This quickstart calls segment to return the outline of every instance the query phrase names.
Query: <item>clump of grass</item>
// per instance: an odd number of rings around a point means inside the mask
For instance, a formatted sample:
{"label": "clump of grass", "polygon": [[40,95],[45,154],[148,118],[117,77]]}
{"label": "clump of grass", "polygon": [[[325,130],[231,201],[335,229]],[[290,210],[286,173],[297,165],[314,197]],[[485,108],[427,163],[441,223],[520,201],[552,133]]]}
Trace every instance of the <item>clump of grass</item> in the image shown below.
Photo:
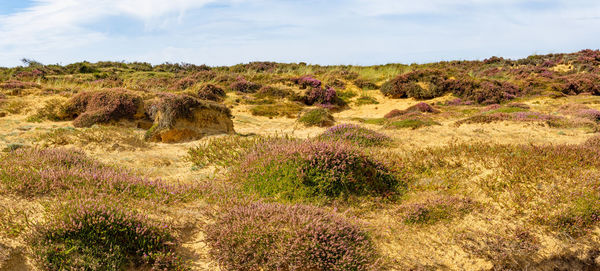
{"label": "clump of grass", "polygon": [[79,93],[68,101],[65,108],[66,112],[63,114],[74,117],[73,125],[77,127],[89,127],[97,123],[106,123],[110,121],[122,119],[133,119],[136,114],[142,108],[142,98],[124,89],[110,89],[107,90]]}
{"label": "clump of grass", "polygon": [[408,204],[402,206],[402,215],[404,223],[409,224],[433,224],[440,221],[449,220],[455,217],[459,217],[471,211],[474,205],[473,201],[467,198],[462,198],[450,196],[442,196],[420,202]]}
{"label": "clump of grass", "polygon": [[26,197],[30,197],[46,195],[59,195],[66,191],[73,190],[120,195],[125,195],[137,199],[147,199],[162,202],[168,202],[188,199],[197,193],[193,186],[183,185],[173,185],[164,183],[160,180],[152,180],[140,177],[123,170],[108,166],[88,157],[83,153],[76,150],[21,148],[3,155],[0,160],[0,184],[4,190]]}
{"label": "clump of grass", "polygon": [[275,203],[259,203],[232,207],[218,218],[215,224],[209,226],[207,230],[207,239],[211,248],[211,254],[219,263],[223,270],[377,270],[377,263],[378,255],[367,233],[352,221],[341,216],[315,207],[303,205],[286,205]]}
{"label": "clump of grass", "polygon": [[323,141],[281,141],[276,143],[262,144],[245,157],[234,176],[240,180],[245,190],[257,193],[261,196],[287,201],[326,201],[336,199],[346,199],[351,196],[364,196],[368,195],[382,197],[392,196],[400,192],[402,184],[383,164],[371,158],[352,146],[341,142]]}
{"label": "clump of grass", "polygon": [[283,89],[278,87],[270,86],[264,86],[259,89],[255,95],[258,98],[276,98],[281,99],[289,97],[293,97],[295,93],[289,90]]}
{"label": "clump of grass", "polygon": [[258,145],[271,139],[260,137],[223,136],[221,137],[214,137],[210,139],[205,143],[188,149],[186,160],[192,162],[196,167],[203,168],[212,165],[224,168],[229,168],[238,165],[241,159],[246,155],[254,148]]}
{"label": "clump of grass", "polygon": [[284,103],[266,104],[261,104],[253,106],[250,110],[251,114],[256,116],[275,117],[284,116],[290,118],[296,118],[302,109],[303,107],[302,105],[294,102],[282,102]]}
{"label": "clump of grass", "polygon": [[379,102],[373,97],[363,95],[356,99],[355,104],[358,106],[366,105],[371,104],[379,104]]}
{"label": "clump of grass", "polygon": [[404,118],[391,120],[386,122],[385,127],[388,128],[403,129],[405,128],[416,129],[424,127],[437,125],[441,125],[441,124],[431,119],[419,116],[413,117],[406,117]]}
{"label": "clump of grass", "polygon": [[95,126],[88,128],[75,129],[69,127],[54,129],[38,136],[37,140],[41,142],[43,146],[53,146],[51,147],[63,146],[73,144],[79,147],[86,147],[99,145],[104,147],[109,150],[113,150],[130,149],[130,150],[147,147],[148,145],[142,138],[142,137],[136,134],[134,129],[130,128],[110,126]]}
{"label": "clump of grass", "polygon": [[359,95],[356,92],[349,90],[346,91],[337,91],[336,93],[338,98],[339,98],[346,103],[349,103],[351,99]]}
{"label": "clump of grass", "polygon": [[66,115],[67,110],[67,106],[65,105],[66,99],[64,98],[53,98],[46,101],[42,107],[38,109],[36,113],[32,116],[30,118],[38,120],[42,120],[59,121],[68,119],[70,116]]}
{"label": "clump of grass", "polygon": [[580,236],[600,222],[600,191],[590,191],[576,198],[570,203],[560,212],[552,217],[549,222],[554,225],[555,228],[572,236]]}
{"label": "clump of grass", "polygon": [[375,83],[367,79],[362,78],[358,78],[353,81],[354,85],[358,87],[359,88],[367,90],[374,90],[380,88]]}
{"label": "clump of grass", "polygon": [[176,253],[176,239],[169,231],[168,226],[155,223],[144,216],[133,214],[116,207],[98,202],[90,201],[71,206],[54,221],[37,229],[31,241],[35,256],[41,268],[47,270],[119,270],[131,264],[136,267],[147,266],[163,270],[188,270]]}
{"label": "clump of grass", "polygon": [[198,97],[203,100],[209,100],[219,102],[223,101],[226,95],[225,91],[221,88],[213,84],[205,84],[200,87],[200,88],[197,93]]}
{"label": "clump of grass", "polygon": [[29,103],[25,101],[19,100],[10,100],[4,104],[0,104],[2,107],[2,109],[10,113],[11,114],[19,114],[23,112],[29,105]]}
{"label": "clump of grass", "polygon": [[335,123],[335,119],[331,114],[328,109],[322,108],[312,109],[307,111],[301,115],[297,121],[307,126],[314,126],[325,127],[333,125]]}
{"label": "clump of grass", "polygon": [[367,147],[374,146],[382,146],[390,144],[393,140],[391,138],[385,135],[366,128],[362,127],[358,125],[350,124],[341,124],[329,128],[318,137],[319,139],[328,140],[339,140],[349,142],[356,145],[361,146]]}

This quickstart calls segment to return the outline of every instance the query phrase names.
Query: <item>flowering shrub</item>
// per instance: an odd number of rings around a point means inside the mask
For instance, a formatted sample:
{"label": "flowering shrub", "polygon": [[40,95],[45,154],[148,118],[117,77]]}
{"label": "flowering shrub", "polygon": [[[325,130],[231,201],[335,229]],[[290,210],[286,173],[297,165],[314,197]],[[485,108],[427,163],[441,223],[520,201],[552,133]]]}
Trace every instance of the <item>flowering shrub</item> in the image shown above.
{"label": "flowering shrub", "polygon": [[256,192],[260,195],[289,201],[308,200],[327,200],[355,195],[389,196],[398,193],[401,183],[380,163],[367,156],[354,147],[341,142],[323,141],[291,141],[274,144],[263,144],[244,158],[236,175],[241,179],[246,190]]}
{"label": "flowering shrub", "polygon": [[307,90],[303,99],[304,103],[308,105],[344,105],[344,103],[337,95],[336,91],[332,88],[312,88]]}
{"label": "flowering shrub", "polygon": [[142,98],[123,89],[111,89],[99,91],[79,93],[68,101],[65,110],[65,114],[75,117],[73,125],[77,127],[89,127],[96,123],[105,123],[112,120],[127,119],[131,119],[135,116],[142,104]]}
{"label": "flowering shrub", "polygon": [[491,81],[483,81],[478,84],[478,88],[472,89],[465,89],[458,93],[454,93],[454,94],[481,104],[496,104],[501,103],[505,101],[513,99],[521,94],[520,89],[515,85],[511,83],[489,80]]}
{"label": "flowering shrub", "polygon": [[206,85],[202,85],[197,94],[200,99],[205,100],[209,100],[218,102],[222,101],[225,97],[226,95],[225,91],[221,88],[215,85],[211,84],[204,84]]}
{"label": "flowering shrub", "polygon": [[236,91],[244,93],[253,93],[257,91],[257,90],[261,88],[261,85],[248,81],[244,78],[242,77],[238,77],[234,82],[230,84],[229,88],[234,91]]}
{"label": "flowering shrub", "polygon": [[195,84],[196,84],[196,80],[191,77],[184,77],[175,82],[171,88],[171,89],[176,90],[184,90],[191,87]]}
{"label": "flowering shrub", "polygon": [[0,183],[5,190],[27,197],[46,195],[57,195],[64,191],[71,190],[93,191],[111,194],[127,195],[134,198],[149,199],[166,202],[186,199],[194,194],[194,190],[190,186],[176,185],[168,185],[159,180],[150,180],[133,175],[126,171],[107,166],[89,158],[84,154],[78,151],[61,149],[43,149],[21,148],[4,155],[0,161]]}
{"label": "flowering shrub", "polygon": [[329,128],[323,133],[318,137],[319,139],[330,140],[337,140],[345,141],[362,146],[380,146],[385,145],[391,142],[391,138],[385,135],[366,128],[364,128],[358,125],[350,124],[342,124]]}
{"label": "flowering shrub", "polygon": [[574,73],[560,78],[561,85],[558,85],[558,90],[566,94],[574,95],[586,92],[596,95],[600,95],[600,76],[592,73]]}
{"label": "flowering shrub", "polygon": [[291,79],[293,80],[291,81],[299,85],[301,89],[312,88],[321,88],[322,83],[321,81],[314,78],[309,75],[305,75],[300,77]]}
{"label": "flowering shrub", "polygon": [[314,126],[325,127],[333,125],[335,123],[335,119],[331,114],[328,109],[322,108],[312,109],[307,111],[301,115],[297,121],[307,126]]}
{"label": "flowering shrub", "polygon": [[441,71],[435,70],[426,69],[422,70],[418,70],[400,75],[385,83],[381,86],[381,92],[386,96],[393,98],[401,98],[412,97],[418,99],[429,99],[441,96],[446,92],[444,87],[445,77]]}
{"label": "flowering shrub", "polygon": [[138,267],[144,265],[151,266],[153,270],[187,270],[175,252],[176,240],[169,232],[169,228],[165,225],[160,225],[150,221],[146,217],[129,213],[119,208],[96,202],[85,202],[67,210],[58,220],[38,229],[32,240],[32,245],[36,258],[43,269],[50,270],[119,270],[131,263]]}
{"label": "flowering shrub", "polygon": [[290,206],[276,203],[264,203],[258,202],[243,206],[237,206],[229,209],[217,219],[216,223],[209,226],[206,232],[208,242],[211,248],[211,254],[225,270],[358,270],[377,270],[377,254],[368,234],[350,220],[340,215],[323,210],[316,207],[301,205],[294,205]]}
{"label": "flowering shrub", "polygon": [[597,136],[594,136],[585,141],[583,145],[587,147],[594,148],[600,150],[600,135],[595,135]]}
{"label": "flowering shrub", "polygon": [[258,98],[266,98],[270,97],[275,98],[284,98],[293,96],[295,94],[291,91],[271,86],[264,86],[258,90],[255,96]]}
{"label": "flowering shrub", "polygon": [[38,88],[42,87],[38,84],[33,82],[25,82],[14,80],[10,80],[0,84],[0,88],[3,89],[13,90],[18,89],[34,88]]}

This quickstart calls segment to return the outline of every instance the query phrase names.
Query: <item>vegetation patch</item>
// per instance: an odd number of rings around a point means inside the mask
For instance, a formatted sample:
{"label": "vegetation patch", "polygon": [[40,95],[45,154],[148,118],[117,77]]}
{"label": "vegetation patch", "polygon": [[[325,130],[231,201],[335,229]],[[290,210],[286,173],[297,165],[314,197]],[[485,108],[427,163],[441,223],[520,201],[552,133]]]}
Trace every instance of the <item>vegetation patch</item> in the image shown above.
{"label": "vegetation patch", "polygon": [[234,82],[229,85],[229,88],[233,91],[235,91],[243,93],[253,93],[260,89],[262,85],[255,83],[251,82],[242,77],[238,77]]}
{"label": "vegetation patch", "polygon": [[392,196],[402,191],[401,182],[381,163],[371,158],[352,146],[341,142],[323,141],[283,141],[276,144],[263,144],[244,158],[236,175],[242,182],[245,190],[255,192],[262,196],[288,201],[319,201],[337,199],[345,199],[351,196],[364,196],[368,195],[382,197]]}
{"label": "vegetation patch", "polygon": [[328,109],[322,108],[318,108],[314,109],[311,109],[302,114],[297,121],[307,126],[312,126],[325,127],[333,125],[335,123],[335,119],[331,114]]}
{"label": "vegetation patch", "polygon": [[126,195],[132,198],[154,200],[160,202],[167,202],[187,199],[195,194],[195,190],[191,186],[167,184],[159,180],[152,180],[136,176],[126,171],[103,164],[88,157],[80,151],[61,149],[48,149],[20,148],[0,156],[0,185],[5,191],[28,197],[47,195],[59,195],[63,192],[72,190],[119,195]]}
{"label": "vegetation patch", "polygon": [[391,138],[385,135],[366,128],[362,127],[358,125],[350,124],[342,124],[329,128],[317,138],[324,140],[344,141],[361,146],[367,147],[374,146],[382,146],[390,144],[393,140]]}
{"label": "vegetation patch", "polygon": [[106,123],[113,120],[128,119],[133,119],[142,107],[142,98],[123,89],[110,89],[99,91],[79,93],[68,101],[65,110],[66,115],[74,117],[73,125],[77,127],[89,127],[97,123]]}
{"label": "vegetation patch", "polygon": [[160,270],[188,270],[175,252],[176,240],[174,236],[170,234],[168,226],[155,223],[143,216],[130,213],[115,207],[97,202],[86,202],[79,205],[70,207],[54,221],[39,228],[32,238],[32,246],[37,262],[43,270],[120,270],[128,266],[140,267],[145,266]]}
{"label": "vegetation patch", "polygon": [[209,226],[207,230],[207,240],[211,248],[211,254],[219,263],[224,270],[367,270],[377,270],[377,260],[378,256],[368,234],[352,221],[341,216],[315,207],[303,205],[286,205],[275,203],[259,203],[232,207],[218,218],[215,224]]}
{"label": "vegetation patch", "polygon": [[441,124],[427,117],[417,114],[408,114],[410,115],[405,115],[401,117],[386,121],[385,126],[386,128],[401,129],[408,128],[412,129],[416,129],[424,127],[437,125],[441,125]]}
{"label": "vegetation patch", "polygon": [[266,104],[261,104],[253,106],[250,110],[251,114],[255,116],[263,116],[272,118],[273,117],[280,117],[296,118],[301,111],[302,111],[303,107],[302,105],[294,102],[282,102],[284,103]]}
{"label": "vegetation patch", "polygon": [[363,95],[356,99],[355,104],[358,106],[366,105],[371,104],[379,104],[379,102],[373,97]]}
{"label": "vegetation patch", "polygon": [[226,96],[226,95],[225,91],[221,88],[213,84],[204,84],[199,89],[197,94],[200,99],[204,100],[208,100],[217,102],[221,102]]}

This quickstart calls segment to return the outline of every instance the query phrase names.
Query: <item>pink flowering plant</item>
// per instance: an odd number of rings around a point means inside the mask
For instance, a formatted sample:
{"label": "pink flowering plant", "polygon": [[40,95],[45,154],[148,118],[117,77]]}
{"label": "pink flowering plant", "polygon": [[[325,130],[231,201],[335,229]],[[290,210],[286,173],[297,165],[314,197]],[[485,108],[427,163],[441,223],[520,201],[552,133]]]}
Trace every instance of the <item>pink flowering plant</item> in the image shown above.
{"label": "pink flowering plant", "polygon": [[76,203],[62,211],[56,220],[37,228],[30,238],[36,260],[40,267],[45,270],[121,270],[125,265],[146,266],[153,270],[187,270],[182,260],[177,255],[175,250],[177,243],[168,226],[156,223],[141,215],[132,213],[100,201],[95,200]]}
{"label": "pink flowering plant", "polygon": [[224,270],[358,270],[378,270],[378,255],[368,234],[349,218],[316,207],[305,205],[287,205],[276,203],[267,203],[257,202],[246,205],[234,206],[218,217],[216,223],[208,226],[206,233],[212,256],[216,259]]}
{"label": "pink flowering plant", "polygon": [[110,194],[126,195],[136,199],[149,199],[161,202],[169,202],[193,198],[197,191],[192,186],[167,184],[159,180],[154,180],[140,177],[123,170],[108,166],[89,158],[83,153],[75,150],[59,149],[46,149],[22,148],[6,154],[0,158],[0,185],[6,190],[22,196],[29,197],[48,195],[57,195],[70,190],[77,190],[92,191]]}
{"label": "pink flowering plant", "polygon": [[336,199],[346,199],[351,196],[361,196],[368,195],[386,197],[392,196],[403,190],[402,184],[383,164],[373,159],[360,151],[355,147],[342,142],[328,141],[281,141],[276,144],[268,144],[260,145],[253,151],[246,156],[235,175],[242,183],[245,190],[258,193],[259,195],[286,201],[328,201]]}

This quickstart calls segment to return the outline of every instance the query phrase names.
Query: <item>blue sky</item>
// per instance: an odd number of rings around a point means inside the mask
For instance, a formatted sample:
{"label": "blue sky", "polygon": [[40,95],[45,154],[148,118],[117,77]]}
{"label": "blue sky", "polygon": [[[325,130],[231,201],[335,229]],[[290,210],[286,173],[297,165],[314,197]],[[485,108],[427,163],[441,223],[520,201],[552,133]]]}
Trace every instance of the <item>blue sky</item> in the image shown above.
{"label": "blue sky", "polygon": [[47,64],[66,64],[83,60],[146,61],[155,64],[166,62],[182,62],[213,65],[229,65],[254,61],[303,62],[318,64],[343,64],[364,65],[394,63],[420,63],[444,60],[481,59],[494,55],[520,59],[526,55],[577,51],[585,48],[600,49],[600,1],[596,0],[311,0],[31,0],[0,0],[0,66],[20,65],[20,59],[26,57]]}

